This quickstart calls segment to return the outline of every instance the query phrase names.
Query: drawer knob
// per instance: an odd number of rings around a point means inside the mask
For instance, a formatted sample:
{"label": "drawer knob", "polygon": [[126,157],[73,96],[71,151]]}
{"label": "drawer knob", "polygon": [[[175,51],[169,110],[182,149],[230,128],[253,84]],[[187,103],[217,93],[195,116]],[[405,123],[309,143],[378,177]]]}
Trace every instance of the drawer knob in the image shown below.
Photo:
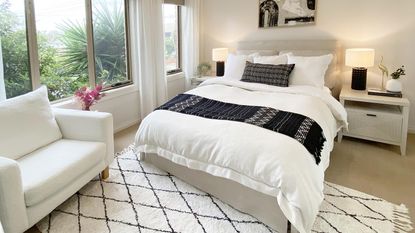
{"label": "drawer knob", "polygon": [[367,116],[372,117],[377,117],[377,115],[373,114],[366,114]]}

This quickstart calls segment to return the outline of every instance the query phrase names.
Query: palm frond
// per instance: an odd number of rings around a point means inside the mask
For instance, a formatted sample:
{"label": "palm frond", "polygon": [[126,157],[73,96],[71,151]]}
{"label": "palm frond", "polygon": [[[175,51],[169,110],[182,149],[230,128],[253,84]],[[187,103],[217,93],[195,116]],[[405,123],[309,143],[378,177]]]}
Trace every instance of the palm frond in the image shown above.
{"label": "palm frond", "polygon": [[[126,54],[125,31],[125,16],[123,10],[123,1],[111,1],[119,4],[107,4],[107,1],[99,0],[93,1],[93,27],[96,71],[97,75],[97,79],[104,79],[99,81],[111,84],[117,81],[121,77],[125,77],[126,73]],[[63,60],[62,65],[67,75],[76,74],[81,72],[87,74],[88,68],[87,43],[87,37],[85,28],[85,24],[76,23],[68,21],[58,27],[63,32],[60,40],[64,47],[61,51]]]}

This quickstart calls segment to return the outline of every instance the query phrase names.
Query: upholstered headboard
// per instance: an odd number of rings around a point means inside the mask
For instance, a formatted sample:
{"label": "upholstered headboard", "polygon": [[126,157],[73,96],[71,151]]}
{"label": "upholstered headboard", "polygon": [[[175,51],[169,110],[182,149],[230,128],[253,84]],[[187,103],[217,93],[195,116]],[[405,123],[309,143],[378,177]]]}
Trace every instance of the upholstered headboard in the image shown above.
{"label": "upholstered headboard", "polygon": [[340,43],[334,40],[274,40],[272,41],[243,41],[238,43],[237,48],[237,53],[247,53],[258,52],[263,55],[274,55],[280,53],[285,53],[290,51],[294,53],[294,55],[305,56],[317,56],[331,53],[335,56],[326,74],[325,81],[326,86],[330,88],[335,96],[337,95],[341,87],[343,81],[340,74],[341,66],[343,62],[343,52]]}

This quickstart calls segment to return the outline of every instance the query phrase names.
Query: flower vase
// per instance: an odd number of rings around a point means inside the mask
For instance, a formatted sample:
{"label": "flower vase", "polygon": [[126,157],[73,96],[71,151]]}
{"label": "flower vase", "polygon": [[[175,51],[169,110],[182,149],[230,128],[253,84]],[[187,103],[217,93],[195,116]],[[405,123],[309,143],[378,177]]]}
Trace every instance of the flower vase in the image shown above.
{"label": "flower vase", "polygon": [[386,90],[390,92],[402,92],[402,84],[400,80],[398,79],[390,79],[386,84]]}

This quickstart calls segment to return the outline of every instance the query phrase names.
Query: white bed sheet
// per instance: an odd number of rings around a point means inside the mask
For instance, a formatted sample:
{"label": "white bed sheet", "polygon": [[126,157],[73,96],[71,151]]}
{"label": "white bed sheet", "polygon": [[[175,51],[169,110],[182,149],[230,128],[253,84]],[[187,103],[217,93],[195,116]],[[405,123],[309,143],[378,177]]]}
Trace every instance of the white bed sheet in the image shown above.
{"label": "white bed sheet", "polygon": [[313,156],[297,141],[285,135],[245,123],[221,120],[214,120],[162,110],[153,112],[142,121],[136,136],[136,144],[138,152],[155,153],[180,165],[206,172],[212,175],[230,179],[255,190],[277,198],[279,206],[289,221],[301,232],[310,232],[322,201],[324,197],[323,192],[324,171],[328,167],[330,153],[333,148],[334,138],[339,128],[348,126],[346,112],[339,102],[323,89],[305,86],[296,86],[285,88],[276,87],[260,84],[231,81],[224,78],[214,78],[203,83],[197,88],[186,93],[221,101],[238,104],[273,107],[272,108],[298,113],[310,117],[320,125],[327,140],[322,151],[321,163],[317,165]]}

